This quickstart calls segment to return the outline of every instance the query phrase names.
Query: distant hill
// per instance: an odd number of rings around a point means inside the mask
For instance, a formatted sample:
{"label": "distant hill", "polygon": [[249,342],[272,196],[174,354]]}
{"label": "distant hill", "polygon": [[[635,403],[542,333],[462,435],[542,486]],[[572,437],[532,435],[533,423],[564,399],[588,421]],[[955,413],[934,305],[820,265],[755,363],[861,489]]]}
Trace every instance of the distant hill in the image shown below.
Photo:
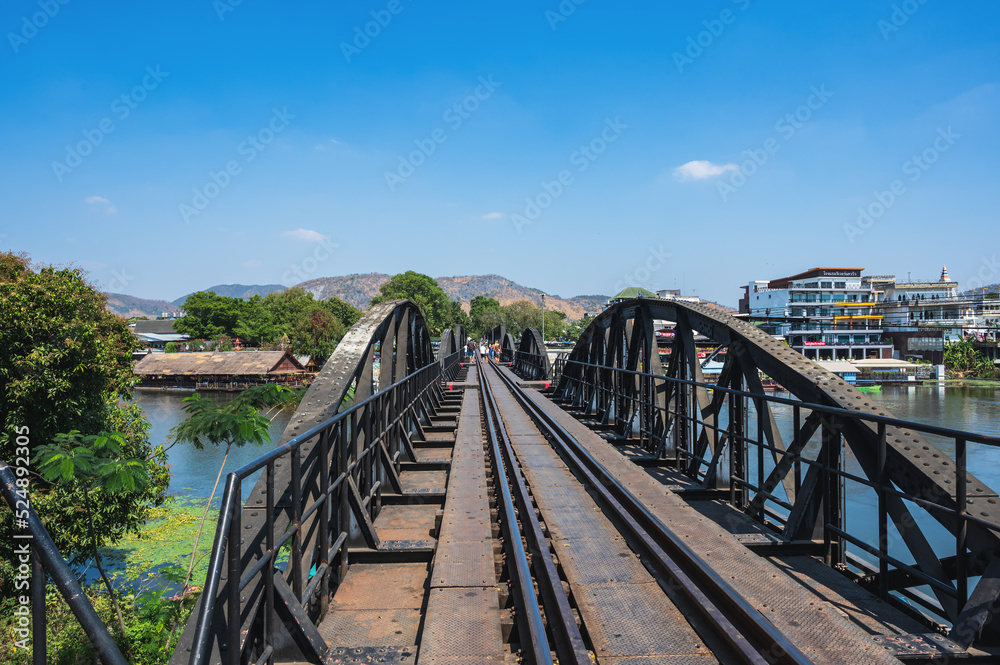
{"label": "distant hill", "polygon": [[367,273],[342,276],[318,278],[299,283],[295,285],[311,292],[319,299],[327,299],[335,297],[345,301],[364,311],[373,297],[379,295],[379,287],[390,279],[391,275],[380,273]]}
{"label": "distant hill", "polygon": [[164,315],[177,313],[179,309],[175,304],[167,301],[140,298],[126,294],[110,293],[104,293],[107,299],[106,309],[125,318],[140,317],[156,318]]}
{"label": "distant hill", "polygon": [[[477,276],[439,277],[435,280],[451,299],[460,301],[467,311],[471,300],[474,296],[487,296],[496,298],[503,306],[519,300],[528,300],[540,306],[542,291],[524,286],[498,275],[481,275]],[[391,275],[380,273],[369,273],[334,277],[317,278],[295,285],[312,292],[318,298],[338,297],[363,310],[367,308],[371,299],[379,294],[379,287],[390,279]],[[584,313],[596,314],[608,297],[598,295],[567,298],[546,294],[546,308],[561,311],[571,320],[581,319]]]}
{"label": "distant hill", "polygon": [[[523,286],[499,275],[492,274],[476,276],[441,277],[435,279],[452,300],[458,300],[467,306],[473,297],[482,295],[496,298],[503,306],[519,300],[527,300],[541,307],[541,290]],[[545,293],[545,309],[562,311],[571,320],[578,320],[586,313],[593,315],[599,312],[602,304],[608,300],[607,296],[600,295],[580,296],[567,298]]]}
{"label": "distant hill", "polygon": [[[526,300],[541,306],[542,290],[523,286],[498,274],[466,276],[438,277],[436,281],[451,299],[461,302],[467,312],[472,298],[476,296],[494,297],[504,306],[519,300]],[[364,311],[372,299],[379,294],[379,287],[390,279],[390,275],[382,273],[367,273],[342,276],[315,278],[295,285],[311,292],[319,299],[339,298]],[[142,299],[122,294],[106,294],[108,298],[108,309],[124,316],[147,316],[154,318],[166,312],[176,312],[186,299],[187,295],[172,302]],[[545,294],[546,309],[562,311],[571,320],[578,320],[586,313],[596,315],[610,298],[604,295],[582,295],[565,298],[557,295]],[[214,286],[204,289],[223,296],[247,298],[253,295],[285,290],[283,285],[251,285],[230,284]],[[736,312],[732,308],[705,302],[709,306],[731,314]]]}
{"label": "distant hill", "polygon": [[[287,287],[279,284],[261,285],[225,284],[210,287],[202,290],[212,292],[219,296],[244,298],[245,299],[252,297],[254,295],[266,295],[271,292],[284,291]],[[173,301],[173,304],[181,308],[187,297],[192,294],[188,294]]]}

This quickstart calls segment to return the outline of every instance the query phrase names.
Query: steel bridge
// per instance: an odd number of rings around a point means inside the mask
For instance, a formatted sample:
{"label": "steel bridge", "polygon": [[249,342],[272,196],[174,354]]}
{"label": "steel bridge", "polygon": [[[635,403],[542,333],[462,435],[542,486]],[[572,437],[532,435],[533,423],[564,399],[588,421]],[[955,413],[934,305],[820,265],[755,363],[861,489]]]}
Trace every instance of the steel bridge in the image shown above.
{"label": "steel bridge", "polygon": [[[352,328],[317,376],[274,450],[228,475],[207,576],[200,599],[172,658],[172,665],[294,663],[490,663],[567,664],[1000,662],[1000,511],[997,494],[967,471],[1000,439],[898,420],[863,393],[754,327],[701,305],[639,298],[614,305],[595,318],[571,352],[551,364],[538,331],[527,329],[517,343],[502,325],[487,336],[502,345],[500,363],[464,355],[465,331],[445,330],[436,354],[421,313],[411,301],[377,304]],[[107,665],[126,663],[29,507],[36,581],[52,575]],[[26,509],[11,470],[0,462],[5,498],[14,510]],[[718,377],[706,382],[697,345],[715,347],[711,358],[724,360]],[[654,331],[671,321],[675,337],[663,345]],[[765,393],[762,376],[784,388],[779,394]],[[44,602],[32,620],[44,636]],[[45,662],[44,641],[35,640],[36,663]]]}

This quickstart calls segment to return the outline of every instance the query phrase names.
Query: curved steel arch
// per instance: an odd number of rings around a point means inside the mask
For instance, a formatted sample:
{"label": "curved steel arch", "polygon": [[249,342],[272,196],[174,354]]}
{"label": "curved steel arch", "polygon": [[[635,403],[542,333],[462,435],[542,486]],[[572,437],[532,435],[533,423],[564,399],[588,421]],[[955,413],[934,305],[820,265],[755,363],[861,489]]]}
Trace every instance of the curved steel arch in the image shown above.
{"label": "curved steel arch", "polygon": [[551,369],[546,349],[541,334],[537,329],[529,327],[523,331],[517,350],[513,354],[514,371],[523,378],[530,380],[546,380],[551,378]]}
{"label": "curved steel arch", "polygon": [[[423,426],[427,425],[440,395],[426,388],[457,373],[458,363],[437,363],[426,323],[418,305],[406,299],[376,304],[348,331],[308,389],[271,454],[280,453],[280,462],[273,462],[273,480],[262,473],[244,503],[237,500],[228,508],[224,497],[216,539],[218,549],[224,514],[239,514],[231,520],[243,528],[239,562],[243,571],[255,571],[240,592],[240,625],[244,628],[241,652],[260,654],[263,625],[285,625],[276,637],[318,658],[324,648],[312,624],[327,601],[314,602],[318,589],[312,573],[323,569],[325,589],[337,572],[326,556],[334,542],[321,543],[324,520],[337,520],[346,538],[340,547],[355,545],[379,546],[372,522],[379,512],[381,492],[402,493],[397,466],[402,459],[416,460],[412,441],[424,439]],[[232,589],[224,578],[211,587],[212,569],[205,590],[187,624],[171,663],[220,662],[233,625],[223,609]],[[276,569],[269,589],[262,564],[267,554],[268,513],[263,496],[274,502],[272,534],[282,534],[298,526],[290,563],[283,572]],[[309,510],[321,497],[321,486],[349,468],[339,484],[340,497],[334,510],[325,502],[322,510]],[[349,420],[319,431],[323,424],[354,404]],[[280,617],[265,616],[267,594],[273,594]],[[212,600],[213,611],[203,615],[202,608],[209,588],[218,589]],[[232,474],[227,480],[227,498],[232,484],[239,489],[240,481]],[[204,649],[192,648],[200,638],[206,640]]]}
{"label": "curved steel arch", "polygon": [[[687,474],[702,479],[706,487],[716,487],[724,471],[721,463],[729,453],[726,436],[716,436],[719,417],[728,415],[738,435],[745,436],[747,400],[717,389],[710,395],[704,380],[694,340],[698,332],[728,351],[717,385],[763,395],[759,371],[772,378],[802,402],[847,410],[856,414],[886,417],[893,415],[845,381],[754,326],[700,304],[636,298],[619,303],[600,313],[583,333],[568,358],[555,395],[593,413],[624,436],[638,431],[647,450],[661,458],[672,448],[684,450]],[[898,530],[920,573],[953,581],[958,558],[967,558],[968,574],[984,576],[965,603],[960,591],[932,588],[947,618],[955,624],[950,637],[967,647],[985,626],[997,635],[997,618],[987,608],[1000,597],[1000,537],[987,526],[957,517],[956,462],[912,430],[885,424],[885,476],[880,475],[880,427],[871,421],[810,413],[786,450],[773,413],[765,399],[752,399],[761,434],[773,451],[774,463],[759,493],[746,492],[741,505],[747,513],[764,516],[764,503],[781,490],[791,507],[784,526],[785,537],[809,541],[823,533],[827,518],[842,519],[839,506],[824,506],[820,477],[813,465],[797,489],[792,470],[794,456],[807,457],[803,449],[817,431],[823,441],[817,458],[840,461],[840,441],[843,436],[868,480],[876,485],[884,479],[906,494],[945,507],[947,512],[930,509],[926,513],[958,538],[964,533],[968,550],[957,556],[939,557],[902,499],[888,491],[883,498],[888,517]],[[1000,507],[996,493],[970,474],[966,474],[967,512],[986,522],[1000,525]],[[654,320],[675,322],[674,344],[668,367],[662,367],[654,330]],[[912,588],[923,583],[906,571],[895,570],[894,588]],[[744,474],[747,469],[736,459],[735,470]],[[649,375],[681,379],[654,381]]]}
{"label": "curved steel arch", "polygon": [[460,351],[464,351],[468,340],[466,332],[460,324],[455,324],[454,329],[447,329],[443,331],[439,345],[438,356],[442,362],[452,354]]}

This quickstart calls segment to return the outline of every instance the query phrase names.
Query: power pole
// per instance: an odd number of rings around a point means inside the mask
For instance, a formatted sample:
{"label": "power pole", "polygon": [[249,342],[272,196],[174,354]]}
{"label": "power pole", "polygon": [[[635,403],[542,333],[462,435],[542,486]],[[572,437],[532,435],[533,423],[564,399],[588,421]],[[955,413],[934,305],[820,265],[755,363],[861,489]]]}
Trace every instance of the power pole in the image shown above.
{"label": "power pole", "polygon": [[544,346],[545,328],[545,295],[541,293],[542,311],[542,332],[543,344]]}

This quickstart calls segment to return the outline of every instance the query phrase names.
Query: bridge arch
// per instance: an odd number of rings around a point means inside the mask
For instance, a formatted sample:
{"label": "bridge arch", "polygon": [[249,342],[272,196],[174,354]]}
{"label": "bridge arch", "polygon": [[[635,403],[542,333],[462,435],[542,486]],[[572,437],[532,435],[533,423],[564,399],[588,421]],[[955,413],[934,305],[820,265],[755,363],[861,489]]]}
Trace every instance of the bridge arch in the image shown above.
{"label": "bridge arch", "polygon": [[513,363],[515,372],[523,378],[530,380],[546,380],[551,378],[551,369],[545,345],[541,334],[537,329],[530,327],[524,330],[517,348],[513,355]]}
{"label": "bridge arch", "polygon": [[[565,361],[554,396],[588,412],[621,435],[637,436],[648,453],[658,459],[674,456],[680,468],[708,491],[720,486],[730,471],[743,483],[733,497],[743,511],[778,525],[785,537],[801,541],[830,538],[829,519],[835,527],[845,524],[843,480],[828,485],[820,468],[824,464],[843,469],[845,449],[858,462],[860,479],[874,487],[883,512],[914,563],[909,567],[868,569],[869,579],[892,576],[893,589],[913,589],[930,577],[948,582],[931,588],[945,617],[955,625],[950,637],[968,647],[984,623],[996,635],[996,618],[983,608],[998,599],[996,580],[1000,570],[1000,538],[990,524],[1000,524],[1000,508],[996,493],[971,474],[961,473],[965,452],[953,459],[918,433],[894,423],[892,413],[853,386],[752,325],[702,304],[643,298],[616,303],[594,318]],[[774,411],[764,396],[761,374],[768,376],[799,400],[784,400],[794,413],[793,433],[786,446]],[[959,552],[935,552],[925,528],[932,519],[957,538]],[[712,346],[711,358],[725,358],[715,384],[707,386],[695,339]],[[769,452],[748,464],[745,441],[751,420]],[[666,364],[662,362],[655,328],[660,321],[674,323]],[[984,575],[972,593],[954,582],[959,562],[972,575]],[[843,564],[847,541],[837,535],[830,563]],[[796,469],[802,461],[809,470],[801,477]],[[962,509],[982,522],[960,518]],[[964,507],[957,500],[960,491],[968,498]],[[796,405],[820,405],[820,410]]]}

